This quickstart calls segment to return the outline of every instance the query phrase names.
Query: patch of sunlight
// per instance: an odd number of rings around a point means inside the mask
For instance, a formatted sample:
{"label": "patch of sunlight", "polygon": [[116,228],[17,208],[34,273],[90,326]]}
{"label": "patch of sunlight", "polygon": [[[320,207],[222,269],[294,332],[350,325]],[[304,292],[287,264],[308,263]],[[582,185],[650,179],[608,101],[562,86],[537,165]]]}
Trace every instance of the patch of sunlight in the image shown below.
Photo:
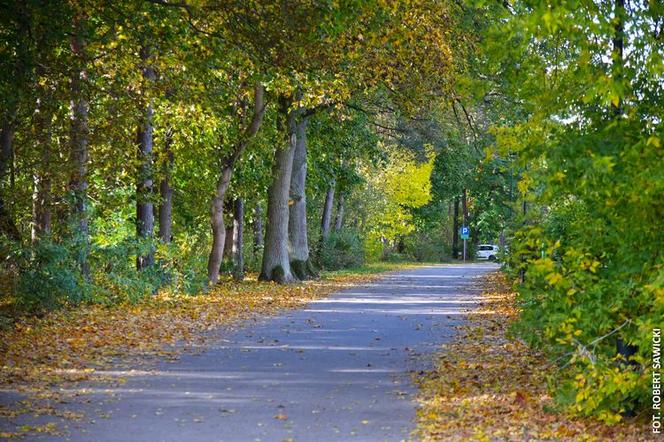
{"label": "patch of sunlight", "polygon": [[452,310],[439,308],[435,309],[431,308],[427,309],[374,309],[368,308],[346,309],[338,308],[336,309],[305,309],[304,312],[313,313],[326,313],[349,314],[365,314],[369,313],[397,315],[467,315],[470,311]]}
{"label": "patch of sunlight", "polygon": [[410,299],[406,298],[394,299],[383,299],[361,298],[356,298],[352,299],[330,299],[313,301],[312,304],[400,304],[430,304],[434,305],[441,304],[476,304],[480,302],[480,300],[442,300],[420,299]]}

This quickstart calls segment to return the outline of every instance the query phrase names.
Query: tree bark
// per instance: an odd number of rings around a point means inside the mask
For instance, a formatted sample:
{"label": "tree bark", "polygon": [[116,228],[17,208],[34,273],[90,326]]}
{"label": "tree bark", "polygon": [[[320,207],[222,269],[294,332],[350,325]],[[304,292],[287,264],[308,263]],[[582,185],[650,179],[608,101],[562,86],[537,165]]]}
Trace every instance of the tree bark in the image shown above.
{"label": "tree bark", "polygon": [[[138,154],[139,164],[139,174],[137,186],[137,238],[149,241],[153,238],[154,225],[153,186],[153,102],[151,98],[145,108],[142,122],[138,130],[138,140],[139,150]],[[156,77],[154,69],[149,63],[150,51],[149,47],[143,47],[141,51],[141,58],[144,65],[143,72],[144,79],[148,82],[154,81]],[[137,269],[142,270],[152,266],[154,262],[154,250],[151,243],[146,253],[137,257]]]}
{"label": "tree bark", "polygon": [[225,216],[229,218],[229,222],[228,225],[225,225],[225,240],[223,250],[223,256],[222,260],[232,261],[233,259],[234,224],[233,216],[234,206],[234,201],[225,201],[224,206],[224,210]]}
{"label": "tree bark", "polygon": [[224,245],[226,238],[226,233],[223,215],[225,195],[231,180],[234,165],[250,141],[257,133],[261,125],[265,109],[263,85],[257,82],[254,88],[254,106],[253,115],[250,123],[244,130],[242,134],[233,148],[232,154],[223,161],[222,169],[217,183],[215,195],[212,201],[211,208],[211,224],[213,241],[208,261],[208,282],[215,285],[219,279],[219,272],[223,256]]}
{"label": "tree bark", "polygon": [[[12,96],[5,97],[0,130],[0,234],[14,241],[21,241],[21,236],[6,199],[12,194],[15,182],[14,155],[13,143],[17,109],[20,98],[25,89],[29,78],[28,74],[28,63],[31,46],[23,41],[17,44],[14,67],[9,75],[12,80]],[[18,28],[18,34],[24,38],[31,39],[35,36],[30,33],[32,19],[28,5],[23,2],[16,2],[13,12]],[[5,187],[7,183],[7,174],[9,174],[9,186]]]}
{"label": "tree bark", "polygon": [[337,203],[337,211],[335,221],[335,231],[340,231],[343,226],[344,217],[345,203],[345,198],[343,193],[339,191],[339,195]]}
{"label": "tree bark", "polygon": [[324,242],[329,236],[331,224],[333,208],[334,201],[335,185],[334,181],[333,181],[327,191],[324,204],[321,223],[321,241]]}
{"label": "tree bark", "polygon": [[288,248],[289,202],[289,194],[294,154],[296,149],[297,139],[296,122],[299,110],[288,110],[289,105],[284,103],[281,112],[286,114],[287,146],[276,149],[272,172],[273,178],[268,191],[268,207],[265,243],[261,273],[258,279],[275,281],[281,283],[289,283],[295,280],[290,267]]}
{"label": "tree bark", "polygon": [[453,221],[453,228],[452,251],[453,259],[458,259],[459,255],[459,209],[460,201],[458,196],[454,198]]}
{"label": "tree bark", "polygon": [[4,190],[7,172],[11,169],[11,164],[13,156],[13,120],[12,116],[6,116],[4,119],[0,128],[0,186],[2,186],[2,191],[0,191],[0,235],[4,235],[10,239],[16,241],[20,241],[20,234],[8,208],[6,207],[4,198],[5,194]]}
{"label": "tree bark", "polygon": [[262,219],[263,215],[261,206],[258,203],[254,209],[253,230],[254,239],[253,246],[255,256],[258,257],[262,251],[264,244],[263,222]]}
{"label": "tree bark", "polygon": [[[616,17],[614,27],[614,34],[612,40],[612,75],[617,82],[622,82],[624,65],[624,26],[625,4],[625,0],[614,0],[614,16]],[[616,103],[612,103],[613,112],[615,117],[617,118],[621,116],[623,112],[621,99]]]}
{"label": "tree bark", "polygon": [[[52,138],[51,130],[53,115],[49,106],[51,99],[50,95],[45,87],[37,87],[39,96],[33,118],[34,136],[34,151],[38,153],[39,159],[35,165],[35,169],[32,175],[32,227],[30,236],[33,244],[37,244],[42,237],[47,236],[51,233],[51,173],[49,169],[51,160]],[[37,67],[37,76],[43,75],[43,68]]]}
{"label": "tree bark", "polygon": [[208,260],[208,279],[210,283],[214,284],[218,283],[220,267],[223,259],[223,253],[226,236],[226,230],[224,224],[224,198],[229,185],[232,173],[232,165],[227,165],[223,167],[217,184],[215,196],[212,201],[211,216],[212,239],[213,241],[211,251]]}
{"label": "tree bark", "polygon": [[51,152],[52,132],[51,134],[52,117],[50,110],[46,104],[50,98],[44,93],[38,102],[34,118],[36,148],[36,152],[39,152],[40,158],[33,173],[32,218],[31,240],[34,245],[43,237],[50,234],[51,228],[51,177],[48,168],[50,162]]}
{"label": "tree bark", "polygon": [[83,82],[87,80],[87,72],[85,68],[86,60],[85,52],[86,42],[83,37],[82,19],[77,17],[74,22],[75,33],[71,38],[71,49],[79,64],[79,68],[71,78],[71,90],[72,98],[70,104],[71,125],[70,154],[71,172],[69,182],[69,188],[72,198],[71,205],[72,223],[75,230],[74,237],[77,244],[77,260],[81,273],[87,280],[90,276],[88,257],[90,248],[89,235],[89,226],[87,210],[87,190],[88,186],[87,177],[88,147],[88,116],[89,106],[83,90]]}
{"label": "tree bark", "polygon": [[308,241],[307,226],[306,186],[307,164],[307,145],[306,134],[307,118],[303,117],[296,125],[296,145],[293,157],[292,175],[290,185],[290,197],[291,203],[289,207],[289,221],[288,225],[290,249],[289,247],[291,270],[300,281],[307,279],[314,274],[309,258],[310,253]]}
{"label": "tree bark", "polygon": [[164,146],[164,159],[162,165],[162,178],[159,189],[160,193],[160,202],[158,214],[159,220],[159,229],[158,233],[160,240],[164,243],[170,243],[172,240],[172,223],[173,201],[173,191],[171,187],[171,183],[174,160],[174,156],[171,147],[173,139],[172,128],[169,128],[166,132]]}
{"label": "tree bark", "polygon": [[244,255],[243,251],[244,245],[244,202],[241,198],[237,198],[234,202],[233,213],[233,224],[234,228],[233,237],[234,238],[233,245],[233,261],[234,265],[233,272],[233,278],[237,281],[242,281],[244,278]]}

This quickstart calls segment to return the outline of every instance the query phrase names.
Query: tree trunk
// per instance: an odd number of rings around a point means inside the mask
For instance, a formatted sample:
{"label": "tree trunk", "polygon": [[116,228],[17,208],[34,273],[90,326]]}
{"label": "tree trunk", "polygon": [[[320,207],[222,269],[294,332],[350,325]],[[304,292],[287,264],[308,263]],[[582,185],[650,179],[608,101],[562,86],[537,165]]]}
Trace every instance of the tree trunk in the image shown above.
{"label": "tree trunk", "polygon": [[[622,83],[624,66],[624,38],[625,34],[624,30],[625,0],[614,0],[614,15],[615,19],[614,30],[614,34],[612,40],[612,75],[615,81]],[[612,103],[613,112],[615,117],[617,118],[621,116],[623,112],[621,99],[616,103]]]}
{"label": "tree trunk", "polygon": [[215,196],[212,201],[211,216],[212,239],[213,241],[212,246],[208,261],[208,279],[210,283],[215,284],[219,281],[219,272],[223,257],[223,253],[226,236],[226,230],[224,224],[224,202],[225,194],[229,186],[232,173],[232,167],[226,164],[223,168],[217,184]]}
{"label": "tree trunk", "polygon": [[324,242],[329,236],[333,209],[335,189],[335,185],[334,180],[329,187],[326,194],[323,210],[321,224],[321,241]]}
{"label": "tree trunk", "polygon": [[328,239],[330,233],[332,216],[334,200],[335,186],[335,181],[333,180],[328,189],[326,193],[321,222],[321,235],[319,244],[318,255],[319,260],[324,249],[326,240]]}
{"label": "tree trunk", "polygon": [[285,147],[276,149],[272,172],[273,179],[268,190],[268,210],[264,252],[260,280],[270,280],[282,283],[288,283],[293,282],[295,278],[291,272],[288,249],[289,203],[289,193],[293,162],[297,141],[296,122],[298,111],[294,110],[288,111],[288,105],[284,104],[282,110],[286,115],[287,143]]}
{"label": "tree trunk", "polygon": [[31,235],[32,243],[36,244],[42,237],[50,234],[51,228],[51,185],[50,178],[46,172],[42,171],[36,171],[33,176],[32,218],[32,228]]}
{"label": "tree trunk", "polygon": [[74,25],[76,32],[71,39],[71,49],[80,64],[71,79],[71,90],[72,98],[70,103],[71,125],[70,153],[71,173],[69,181],[69,188],[72,198],[72,205],[71,210],[75,241],[77,245],[77,260],[81,273],[87,280],[90,276],[88,257],[90,248],[89,235],[89,226],[87,210],[87,190],[88,186],[87,177],[88,147],[88,116],[89,106],[81,83],[87,80],[85,49],[86,43],[83,37],[82,22],[76,18]]}
{"label": "tree trunk", "polygon": [[335,231],[339,231],[342,229],[343,225],[345,205],[345,198],[343,193],[339,191],[339,195],[337,203],[337,211],[335,221]]}
{"label": "tree trunk", "polygon": [[306,195],[305,191],[307,170],[307,146],[306,133],[307,119],[303,118],[297,123],[296,132],[296,145],[293,157],[292,175],[290,185],[290,194],[289,221],[288,225],[290,245],[290,258],[291,269],[295,276],[301,280],[307,279],[314,274],[309,258],[309,248],[307,230],[307,218]]}
{"label": "tree trunk", "polygon": [[233,245],[233,263],[234,261],[233,276],[234,280],[241,281],[244,279],[244,256],[243,252],[244,244],[244,202],[241,198],[237,198],[234,202],[233,213],[233,224],[234,228],[233,237],[234,238]]}
{"label": "tree trunk", "polygon": [[211,208],[211,222],[213,241],[208,261],[208,279],[210,284],[216,284],[219,279],[219,272],[223,257],[223,253],[226,236],[226,232],[223,215],[224,209],[224,201],[226,192],[230,183],[234,164],[239,158],[249,142],[257,133],[261,125],[265,109],[265,105],[263,96],[264,90],[263,85],[257,82],[254,88],[254,109],[252,119],[235,145],[232,153],[223,163],[221,173],[217,183],[215,195],[212,201]]}
{"label": "tree trunk", "polygon": [[[153,194],[153,127],[152,123],[153,117],[153,102],[151,98],[144,111],[143,121],[138,130],[138,140],[139,150],[138,154],[139,164],[139,174],[137,188],[137,238],[150,242],[153,236],[154,224],[154,210],[152,198]],[[153,67],[149,65],[150,51],[145,46],[141,51],[141,57],[144,64],[143,76],[147,82],[155,81],[155,73]],[[137,269],[142,270],[154,265],[154,247],[149,243],[147,252],[143,255],[137,257]]]}
{"label": "tree trunk", "polygon": [[3,188],[0,191],[0,235],[4,235],[15,241],[20,241],[20,234],[13,219],[9,210],[5,205],[5,194],[4,190],[5,186],[5,180],[7,173],[11,168],[11,164],[13,156],[13,148],[12,144],[13,138],[13,124],[11,116],[7,116],[3,121],[0,131],[0,186]]}
{"label": "tree trunk", "polygon": [[262,219],[263,215],[261,206],[258,203],[254,209],[253,232],[254,239],[253,246],[255,256],[258,257],[262,251],[264,244],[263,228],[263,224]]}
{"label": "tree trunk", "polygon": [[231,261],[233,260],[233,252],[234,230],[233,214],[234,208],[234,201],[225,201],[224,208],[225,215],[229,220],[228,225],[225,225],[225,240],[223,250],[223,256],[222,260]]}
{"label": "tree trunk", "polygon": [[160,202],[158,214],[159,220],[159,229],[158,234],[161,241],[169,244],[172,240],[172,233],[173,191],[171,187],[171,183],[174,160],[174,156],[171,147],[173,139],[172,128],[168,128],[165,135],[164,152],[164,157],[162,165],[162,172],[163,176],[160,185]]}
{"label": "tree trunk", "polygon": [[50,99],[43,95],[37,106],[34,118],[36,150],[40,155],[40,159],[36,165],[33,175],[32,218],[31,240],[33,244],[36,244],[40,238],[49,234],[51,230],[51,178],[49,170],[51,151],[52,135],[51,131],[52,117],[50,110],[45,103]]}
{"label": "tree trunk", "polygon": [[453,228],[452,251],[453,259],[458,259],[459,255],[459,209],[460,201],[458,196],[454,198],[453,221]]}

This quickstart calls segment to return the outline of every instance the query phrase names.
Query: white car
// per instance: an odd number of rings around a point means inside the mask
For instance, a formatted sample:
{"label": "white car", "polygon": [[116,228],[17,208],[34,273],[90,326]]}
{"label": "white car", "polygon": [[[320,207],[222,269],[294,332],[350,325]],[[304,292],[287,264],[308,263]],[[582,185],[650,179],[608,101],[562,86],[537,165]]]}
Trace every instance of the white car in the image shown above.
{"label": "white car", "polygon": [[499,251],[500,250],[499,246],[490,244],[482,244],[478,246],[476,254],[476,258],[479,260],[483,260],[496,261],[498,257]]}

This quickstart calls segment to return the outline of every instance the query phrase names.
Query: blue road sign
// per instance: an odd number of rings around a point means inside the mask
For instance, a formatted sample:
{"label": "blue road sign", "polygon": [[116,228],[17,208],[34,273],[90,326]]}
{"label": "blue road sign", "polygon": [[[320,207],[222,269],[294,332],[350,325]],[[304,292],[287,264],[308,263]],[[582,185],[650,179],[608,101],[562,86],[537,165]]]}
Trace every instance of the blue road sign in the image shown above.
{"label": "blue road sign", "polygon": [[462,228],[461,226],[460,233],[461,239],[465,240],[469,239],[470,230],[468,226],[463,226]]}

